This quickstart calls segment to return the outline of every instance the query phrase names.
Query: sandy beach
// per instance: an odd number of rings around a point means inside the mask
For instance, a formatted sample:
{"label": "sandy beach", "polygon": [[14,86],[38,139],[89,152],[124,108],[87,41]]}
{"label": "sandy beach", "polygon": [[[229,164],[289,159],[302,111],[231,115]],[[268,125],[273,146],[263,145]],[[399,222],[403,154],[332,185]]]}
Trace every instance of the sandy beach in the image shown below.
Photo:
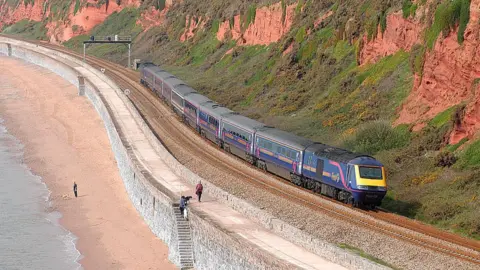
{"label": "sandy beach", "polygon": [[[84,257],[80,262],[85,269],[177,269],[168,259],[168,250],[166,245],[152,233],[131,204],[120,177],[117,167],[103,123],[88,99],[77,95],[77,89],[65,80],[47,70],[23,61],[0,56],[0,117],[4,119],[9,132],[21,141],[25,148],[25,162],[34,173],[42,177],[51,192],[52,207],[63,214],[60,223],[78,237],[77,248]],[[78,199],[73,195],[73,186],[74,180],[78,186]]]}

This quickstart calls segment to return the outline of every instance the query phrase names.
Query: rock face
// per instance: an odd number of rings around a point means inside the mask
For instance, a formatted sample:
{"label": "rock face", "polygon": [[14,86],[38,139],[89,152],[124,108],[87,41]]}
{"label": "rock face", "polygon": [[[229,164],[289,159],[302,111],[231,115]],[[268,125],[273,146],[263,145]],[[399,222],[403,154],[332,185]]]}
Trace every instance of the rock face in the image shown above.
{"label": "rock face", "polygon": [[36,21],[41,21],[45,15],[43,11],[43,7],[46,0],[37,0],[33,5],[31,4],[24,5],[22,0],[16,8],[12,8],[6,3],[0,4],[0,29],[5,25],[10,25],[15,23],[23,19],[26,19]]}
{"label": "rock face", "polygon": [[170,8],[173,4],[173,0],[169,0],[165,1],[165,7],[161,11],[152,6],[142,13],[140,18],[138,19],[136,23],[141,26],[144,31],[146,31],[153,27],[162,25],[165,21],[166,20],[166,16]]}
{"label": "rock face", "polygon": [[186,16],[186,23],[187,27],[185,28],[184,32],[180,37],[180,41],[183,42],[191,38],[195,35],[195,31],[198,29],[203,29],[207,20],[201,17],[191,16]]}
{"label": "rock face", "polygon": [[369,42],[368,42],[366,34],[363,38],[365,46],[363,48],[360,54],[360,61],[362,64],[375,62],[384,57],[395,53],[401,49],[408,51],[417,43],[421,43],[421,35],[424,27],[414,19],[407,19],[403,18],[402,11],[397,12],[387,16],[387,27],[383,33],[378,26],[377,38]]}
{"label": "rock face", "polygon": [[450,143],[456,143],[465,137],[472,137],[480,127],[480,97],[474,84],[475,79],[480,77],[480,68],[477,64],[480,60],[480,53],[478,49],[480,44],[479,32],[480,0],[472,0],[470,8],[470,20],[465,31],[463,44],[457,43],[457,31],[452,32],[445,38],[439,37],[432,51],[428,51],[426,55],[422,78],[417,80],[413,89],[402,109],[397,123],[411,123],[418,119],[422,120],[429,119],[452,106],[465,102],[467,106],[464,115],[459,115],[460,119],[450,137]]}
{"label": "rock face", "polygon": [[109,1],[108,8],[105,3],[99,7],[94,6],[95,2],[92,0],[88,0],[92,5],[88,5],[79,10],[74,16],[75,3],[73,0],[70,7],[68,20],[62,21],[54,21],[47,24],[48,34],[52,43],[57,43],[66,41],[76,36],[87,33],[97,25],[103,22],[112,13],[121,11],[124,7],[137,7],[140,5],[140,1],[136,0],[123,0],[119,6],[115,1]]}
{"label": "rock face", "polygon": [[[459,113],[454,130],[450,136],[450,143],[454,144],[466,137],[473,137],[480,128],[480,96],[475,81],[480,75],[480,66],[476,63],[480,63],[480,38],[479,34],[480,0],[472,0],[470,8],[470,20],[465,31],[463,44],[459,44],[457,40],[457,31],[453,31],[446,37],[439,36],[432,50],[427,50],[421,78],[416,74],[413,88],[409,96],[400,109],[399,117],[394,124],[409,123],[414,123],[419,130],[425,122],[441,112],[455,105],[462,103],[467,104],[464,113]],[[402,49],[408,51],[417,43],[423,44],[422,33],[424,27],[417,18],[411,19],[404,19],[401,12],[388,15],[387,20],[387,27],[384,33],[379,32],[374,40],[368,42],[364,36],[365,44],[360,54],[361,64],[377,62],[381,57],[393,54]]]}
{"label": "rock face", "polygon": [[233,17],[233,26],[228,19],[220,24],[217,34],[217,39],[223,42],[229,34],[235,40],[237,40],[237,45],[267,45],[273,42],[279,41],[291,28],[295,14],[295,9],[297,4],[293,4],[286,7],[285,16],[280,2],[268,7],[262,7],[256,10],[255,20],[242,32],[242,22],[239,14]]}
{"label": "rock face", "polygon": [[[138,7],[140,4],[140,0],[122,0],[119,6],[116,1],[109,1],[108,8],[106,7],[106,3],[97,7],[97,2],[93,0],[89,0],[86,6],[80,8],[74,15],[75,1],[71,1],[68,18],[61,20],[57,20],[47,23],[46,27],[48,31],[47,35],[52,43],[59,43],[68,40],[72,37],[87,33],[94,27],[102,22],[110,15],[114,12],[120,11],[126,7]],[[48,1],[39,0],[32,4],[24,5],[22,0],[16,8],[12,8],[6,4],[0,5],[0,28],[4,25],[11,25],[23,19],[27,19],[35,21],[40,21],[51,14],[51,10],[48,8]]]}

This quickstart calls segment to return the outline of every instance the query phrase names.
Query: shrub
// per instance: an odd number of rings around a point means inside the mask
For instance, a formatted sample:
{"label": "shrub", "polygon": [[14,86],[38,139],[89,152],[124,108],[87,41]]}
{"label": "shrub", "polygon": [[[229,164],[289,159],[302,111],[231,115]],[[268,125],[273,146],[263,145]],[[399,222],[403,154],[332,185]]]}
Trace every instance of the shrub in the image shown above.
{"label": "shrub", "polygon": [[410,141],[410,134],[408,130],[402,128],[396,129],[392,128],[388,122],[380,121],[374,121],[365,124],[359,128],[357,132],[352,137],[348,138],[344,141],[344,146],[356,152],[361,152],[373,155],[379,151],[397,148],[405,146]]}
{"label": "shrub", "polygon": [[460,168],[476,168],[480,167],[480,140],[477,140],[477,141],[468,146],[462,154],[460,155],[458,164]]}
{"label": "shrub", "polygon": [[435,162],[435,166],[440,167],[450,167],[455,163],[457,159],[453,153],[448,151],[444,151],[437,155]]}
{"label": "shrub", "polygon": [[410,0],[405,0],[402,5],[403,16],[404,18],[408,18],[410,16],[410,12],[411,8],[413,5],[412,1]]}
{"label": "shrub", "polygon": [[307,27],[303,26],[299,28],[295,37],[295,41],[300,44],[302,43],[307,35],[306,28]]}

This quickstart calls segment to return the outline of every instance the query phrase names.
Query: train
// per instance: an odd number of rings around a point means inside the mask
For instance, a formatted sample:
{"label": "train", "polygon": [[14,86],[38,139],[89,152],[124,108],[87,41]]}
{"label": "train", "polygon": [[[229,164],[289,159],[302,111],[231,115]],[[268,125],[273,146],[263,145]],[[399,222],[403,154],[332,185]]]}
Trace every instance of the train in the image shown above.
{"label": "train", "polygon": [[285,179],[297,185],[356,207],[363,207],[374,208],[380,205],[387,191],[385,168],[382,164],[372,156],[356,153],[310,140],[264,124],[235,112],[199,93],[183,81],[151,62],[141,62],[139,66],[140,76],[140,82],[159,97],[164,100],[183,121],[187,125],[194,129],[201,136],[212,142],[227,152],[238,157],[260,169]]}

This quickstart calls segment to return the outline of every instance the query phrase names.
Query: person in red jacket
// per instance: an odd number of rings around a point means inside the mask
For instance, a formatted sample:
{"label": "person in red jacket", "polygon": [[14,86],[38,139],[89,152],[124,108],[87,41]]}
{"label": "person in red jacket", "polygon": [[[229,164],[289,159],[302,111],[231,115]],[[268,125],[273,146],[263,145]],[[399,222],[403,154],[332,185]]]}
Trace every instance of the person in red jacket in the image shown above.
{"label": "person in red jacket", "polygon": [[198,202],[201,202],[201,197],[203,190],[203,184],[202,186],[201,181],[199,181],[199,182],[196,186],[196,194],[198,197]]}

